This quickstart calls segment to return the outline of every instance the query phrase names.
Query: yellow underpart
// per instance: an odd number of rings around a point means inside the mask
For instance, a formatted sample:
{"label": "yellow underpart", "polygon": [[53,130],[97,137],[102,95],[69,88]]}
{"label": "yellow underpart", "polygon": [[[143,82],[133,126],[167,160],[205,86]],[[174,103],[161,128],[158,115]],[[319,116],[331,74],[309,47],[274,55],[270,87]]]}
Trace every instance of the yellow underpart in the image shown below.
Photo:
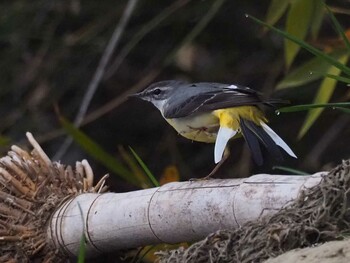
{"label": "yellow underpart", "polygon": [[241,107],[236,107],[217,110],[213,111],[213,113],[220,121],[220,126],[225,127],[227,127],[236,131],[240,131],[240,126],[239,121],[241,118],[249,120],[260,126],[260,121],[267,122],[266,118],[261,110],[254,106],[239,106]]}
{"label": "yellow underpart", "polygon": [[254,106],[242,106],[230,108],[217,110],[215,110],[212,112],[208,112],[189,116],[180,118],[167,119],[168,123],[175,128],[175,129],[179,134],[188,139],[195,141],[210,143],[215,143],[219,126],[227,127],[232,129],[238,132],[234,138],[237,138],[241,136],[239,122],[241,118],[247,119],[255,123],[260,126],[260,121],[268,122],[265,117],[261,110]]}

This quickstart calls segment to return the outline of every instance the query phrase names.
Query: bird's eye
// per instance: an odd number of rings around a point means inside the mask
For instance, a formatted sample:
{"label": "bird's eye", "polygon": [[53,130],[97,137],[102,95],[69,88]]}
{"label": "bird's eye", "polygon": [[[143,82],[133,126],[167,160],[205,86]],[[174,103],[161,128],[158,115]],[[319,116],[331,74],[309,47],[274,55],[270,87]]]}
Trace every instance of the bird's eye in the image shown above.
{"label": "bird's eye", "polygon": [[159,95],[161,93],[161,89],[157,88],[158,89],[154,89],[153,94],[155,95]]}

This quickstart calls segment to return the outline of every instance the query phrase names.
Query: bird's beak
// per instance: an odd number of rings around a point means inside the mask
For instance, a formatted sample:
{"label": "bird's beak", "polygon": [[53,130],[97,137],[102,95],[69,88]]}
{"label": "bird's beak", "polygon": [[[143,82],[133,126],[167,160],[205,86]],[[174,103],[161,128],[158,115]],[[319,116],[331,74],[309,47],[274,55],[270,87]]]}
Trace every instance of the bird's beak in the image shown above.
{"label": "bird's beak", "polygon": [[138,98],[142,100],[149,101],[149,97],[148,99],[149,95],[148,97],[146,93],[145,95],[145,92],[138,92],[140,93],[131,94],[127,96],[133,98]]}
{"label": "bird's beak", "polygon": [[137,93],[128,95],[128,97],[132,97],[133,99],[133,97],[140,98],[142,97],[142,92]]}

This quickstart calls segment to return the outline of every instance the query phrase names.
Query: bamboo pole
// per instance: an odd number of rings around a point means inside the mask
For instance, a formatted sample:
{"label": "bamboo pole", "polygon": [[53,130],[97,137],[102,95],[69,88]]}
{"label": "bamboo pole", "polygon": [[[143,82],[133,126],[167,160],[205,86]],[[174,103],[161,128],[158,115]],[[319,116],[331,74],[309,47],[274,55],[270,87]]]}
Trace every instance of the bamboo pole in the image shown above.
{"label": "bamboo pole", "polygon": [[262,216],[270,216],[292,200],[296,198],[302,189],[314,186],[320,182],[323,173],[317,173],[309,176],[295,176],[260,174],[241,179],[216,179],[204,181],[180,182],[171,183],[155,188],[124,193],[84,193],[68,200],[59,207],[52,216],[48,231],[49,240],[56,248],[70,256],[76,256],[79,250],[80,242],[83,232],[86,242],[86,248],[87,256],[94,256],[100,253],[160,243],[174,243],[199,240],[220,229],[234,229],[248,221],[255,220]]}

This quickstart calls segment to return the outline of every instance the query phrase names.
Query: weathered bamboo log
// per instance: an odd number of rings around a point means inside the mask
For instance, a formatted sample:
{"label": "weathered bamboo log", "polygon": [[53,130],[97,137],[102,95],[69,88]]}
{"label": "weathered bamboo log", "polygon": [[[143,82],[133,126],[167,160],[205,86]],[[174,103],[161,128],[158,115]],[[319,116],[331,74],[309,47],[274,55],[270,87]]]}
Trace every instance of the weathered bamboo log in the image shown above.
{"label": "weathered bamboo log", "polygon": [[321,181],[322,172],[308,176],[300,176],[259,174],[245,179],[216,179],[204,181],[181,182],[171,183],[155,188],[125,193],[85,193],[69,199],[56,210],[52,217],[48,230],[49,239],[56,248],[71,256],[76,256],[79,250],[80,242],[83,232],[85,237],[87,255],[93,256],[103,252],[107,252],[159,243],[174,243],[198,240],[220,229],[234,229],[248,221],[255,220],[262,216],[271,215],[292,200],[296,198],[302,189],[316,185]]}

